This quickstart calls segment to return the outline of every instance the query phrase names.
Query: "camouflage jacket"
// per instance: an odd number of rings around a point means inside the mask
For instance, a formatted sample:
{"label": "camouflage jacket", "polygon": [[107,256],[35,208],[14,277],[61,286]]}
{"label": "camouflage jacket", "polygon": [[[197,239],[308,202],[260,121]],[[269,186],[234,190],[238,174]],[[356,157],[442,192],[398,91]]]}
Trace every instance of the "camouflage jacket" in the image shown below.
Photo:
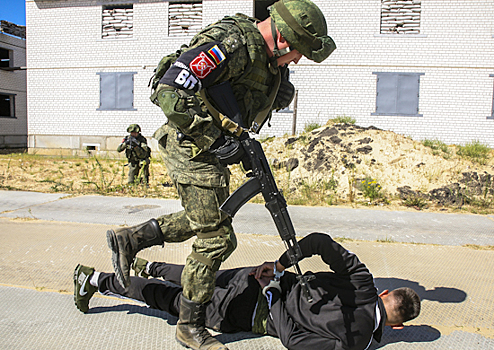
{"label": "camouflage jacket", "polygon": [[[232,17],[227,17],[205,28],[191,40],[190,45],[169,68],[161,79],[160,83],[183,90],[191,95],[211,86],[229,81],[240,109],[243,120],[244,126],[250,127],[258,113],[269,106],[269,94],[275,85],[275,77],[279,71],[278,67],[270,63],[264,40],[254,21],[246,16],[240,14]],[[200,149],[207,149],[219,135],[221,128],[216,122],[215,126],[208,125],[214,121],[210,118],[196,118],[188,128],[180,130],[195,139]]]}

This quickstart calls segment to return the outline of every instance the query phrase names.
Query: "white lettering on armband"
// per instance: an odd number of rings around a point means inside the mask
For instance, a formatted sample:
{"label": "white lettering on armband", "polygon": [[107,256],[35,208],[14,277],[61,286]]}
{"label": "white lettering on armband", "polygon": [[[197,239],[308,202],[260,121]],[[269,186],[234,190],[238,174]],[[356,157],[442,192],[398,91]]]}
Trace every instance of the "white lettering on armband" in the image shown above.
{"label": "white lettering on armband", "polygon": [[196,85],[199,82],[197,78],[196,78],[186,69],[181,69],[183,70],[179,73],[174,82],[182,86],[186,89],[193,89]]}

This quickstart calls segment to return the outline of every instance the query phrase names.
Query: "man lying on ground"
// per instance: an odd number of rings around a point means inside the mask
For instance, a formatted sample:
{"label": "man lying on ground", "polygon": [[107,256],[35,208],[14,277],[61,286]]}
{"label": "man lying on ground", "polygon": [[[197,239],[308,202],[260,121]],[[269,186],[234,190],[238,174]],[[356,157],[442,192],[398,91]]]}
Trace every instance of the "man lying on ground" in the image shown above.
{"label": "man lying on ground", "polygon": [[[313,301],[309,303],[303,294],[295,274],[284,270],[291,266],[286,252],[275,262],[266,262],[258,267],[249,267],[217,271],[215,294],[204,312],[196,317],[205,319],[206,326],[220,332],[250,331],[257,334],[265,334],[278,337],[287,349],[367,349],[373,338],[379,342],[385,325],[396,329],[403,328],[403,323],[418,316],[420,309],[420,298],[411,288],[399,288],[390,292],[386,290],[378,295],[371,273],[355,254],[348,251],[326,234],[312,233],[299,241],[304,258],[318,254],[332,271],[317,272],[309,284]],[[137,275],[159,277],[176,285],[167,284],[161,280],[132,277],[132,283],[127,289],[123,289],[113,273],[95,272],[94,268],[78,265],[74,273],[74,300],[79,310],[85,313],[89,310],[89,300],[97,290],[106,295],[118,295],[141,301],[152,307],[178,317],[182,289],[179,285],[183,266],[156,262],[150,262],[137,258],[132,266]]]}

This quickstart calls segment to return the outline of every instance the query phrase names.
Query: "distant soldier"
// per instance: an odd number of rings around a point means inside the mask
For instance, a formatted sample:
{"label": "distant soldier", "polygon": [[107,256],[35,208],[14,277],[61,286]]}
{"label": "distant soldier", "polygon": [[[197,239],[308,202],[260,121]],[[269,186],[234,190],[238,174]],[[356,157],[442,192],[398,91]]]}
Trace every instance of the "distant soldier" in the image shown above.
{"label": "distant soldier", "polygon": [[[117,148],[118,153],[125,150],[129,168],[128,179],[128,184],[133,184],[136,179],[147,185],[149,182],[149,173],[150,155],[151,151],[147,144],[146,138],[140,134],[141,129],[138,124],[132,124],[126,129],[130,134],[125,137]],[[138,178],[142,167],[142,179]]]}

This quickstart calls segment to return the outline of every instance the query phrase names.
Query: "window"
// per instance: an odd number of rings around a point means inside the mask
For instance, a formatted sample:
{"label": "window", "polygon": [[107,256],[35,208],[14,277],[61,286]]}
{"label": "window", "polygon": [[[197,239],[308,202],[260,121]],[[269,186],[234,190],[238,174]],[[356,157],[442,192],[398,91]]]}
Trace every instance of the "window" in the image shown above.
{"label": "window", "polygon": [[138,74],[135,72],[129,72],[107,73],[99,72],[98,75],[100,75],[100,107],[96,110],[136,110],[133,103],[134,97],[134,74]]}
{"label": "window", "polygon": [[371,115],[389,115],[412,116],[422,116],[419,112],[419,90],[420,76],[425,73],[405,73],[383,72],[374,72],[377,76],[377,81],[376,112]]}
{"label": "window", "polygon": [[1,94],[0,92],[0,117],[7,117],[14,118],[15,116],[15,95],[11,94]]}
{"label": "window", "polygon": [[420,34],[421,0],[381,0],[382,4],[381,11],[381,34]]}
{"label": "window", "polygon": [[193,35],[199,32],[202,28],[202,16],[203,8],[202,1],[182,1],[178,2],[169,2],[169,36],[184,36]]}
{"label": "window", "polygon": [[133,36],[133,5],[116,5],[114,6],[103,6],[102,17],[102,39],[130,38]]}
{"label": "window", "polygon": [[255,0],[255,12],[254,17],[262,21],[269,17],[269,12],[268,7],[269,7],[277,1],[278,0]]}
{"label": "window", "polygon": [[[494,89],[493,92],[493,99],[492,103],[491,116],[486,118],[489,119],[494,119]],[[494,77],[494,74],[491,74],[490,77]]]}
{"label": "window", "polygon": [[0,67],[3,68],[7,68],[12,66],[12,51],[4,48],[0,48]]}

